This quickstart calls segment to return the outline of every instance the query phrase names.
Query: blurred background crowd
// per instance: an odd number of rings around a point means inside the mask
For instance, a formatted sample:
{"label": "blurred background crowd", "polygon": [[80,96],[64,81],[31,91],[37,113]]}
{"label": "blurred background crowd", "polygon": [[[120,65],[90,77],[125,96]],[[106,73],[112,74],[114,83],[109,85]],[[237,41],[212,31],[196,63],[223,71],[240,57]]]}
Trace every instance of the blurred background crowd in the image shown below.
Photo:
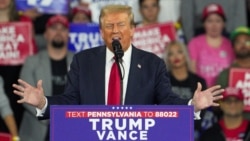
{"label": "blurred background crowd", "polygon": [[[30,24],[32,52],[22,63],[15,64],[8,64],[0,63],[0,114],[2,118],[0,121],[0,132],[12,134],[13,141],[45,141],[49,140],[49,120],[40,121],[37,119],[35,109],[27,105],[19,105],[16,101],[20,98],[13,94],[12,84],[17,82],[19,77],[35,86],[39,78],[43,80],[45,94],[49,96],[55,94],[62,93],[66,82],[66,76],[70,63],[75,52],[69,51],[68,44],[70,41],[70,28],[72,24],[82,25],[91,24],[98,24],[98,18],[101,7],[108,4],[126,4],[132,6],[135,15],[136,27],[137,29],[166,24],[171,24],[176,38],[165,45],[162,57],[166,63],[172,85],[173,91],[181,97],[191,99],[197,86],[197,82],[202,82],[203,89],[218,84],[225,88],[224,97],[217,108],[211,107],[201,112],[202,120],[195,120],[195,141],[250,141],[250,126],[249,122],[250,116],[250,103],[249,92],[250,87],[247,82],[240,85],[233,84],[232,71],[244,72],[246,74],[250,72],[250,0],[53,0],[22,0],[0,0],[0,39],[3,40],[1,36],[5,32],[1,25],[20,22]],[[60,12],[46,10],[45,5],[50,5],[47,3],[54,3],[54,9],[60,10]],[[34,5],[23,9],[24,2]],[[0,52],[7,45],[0,44]],[[66,6],[62,8],[58,5],[66,2]]]}

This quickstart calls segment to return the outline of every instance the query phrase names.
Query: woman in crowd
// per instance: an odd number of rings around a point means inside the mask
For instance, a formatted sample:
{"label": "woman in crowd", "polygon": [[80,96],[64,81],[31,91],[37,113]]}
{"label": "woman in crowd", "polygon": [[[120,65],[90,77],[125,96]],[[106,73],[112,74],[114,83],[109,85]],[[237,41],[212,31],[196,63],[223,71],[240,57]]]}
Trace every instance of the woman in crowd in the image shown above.
{"label": "woman in crowd", "polygon": [[183,43],[175,41],[174,42],[170,42],[166,48],[165,53],[165,62],[169,71],[170,79],[172,86],[173,91],[178,94],[179,94],[181,98],[189,99],[193,97],[193,94],[197,87],[197,83],[199,82],[204,86],[203,89],[206,89],[206,85],[205,80],[201,77],[195,74],[190,71],[190,60],[187,52],[186,47]]}
{"label": "woman in crowd", "polygon": [[[20,98],[19,97],[13,94],[13,89],[11,85],[16,82],[19,77],[19,75],[22,64],[18,65],[14,65],[12,64],[6,65],[0,64],[0,74],[3,78],[4,82],[5,82],[4,89],[10,101],[10,104],[14,112],[16,122],[18,126],[21,121],[23,111],[23,107],[19,105],[18,106],[16,101]],[[0,24],[2,23],[21,22],[27,22],[31,24],[32,24],[32,22],[30,18],[26,16],[22,15],[20,15],[16,9],[15,4],[15,0],[2,0],[0,3]],[[33,52],[36,52],[36,47],[34,39],[33,42]],[[1,129],[2,127],[0,125],[0,127]],[[1,125],[1,121],[0,124]]]}
{"label": "woman in crowd", "polygon": [[206,6],[203,11],[203,15],[202,19],[205,31],[205,33],[194,38],[190,41],[188,47],[190,55],[191,61],[191,65],[192,71],[199,75],[205,79],[208,86],[211,86],[215,84],[215,81],[217,76],[222,70],[230,65],[234,59],[234,55],[232,47],[230,41],[222,35],[226,19],[222,8],[220,5],[216,4],[211,4],[207,6]]}
{"label": "woman in crowd", "polygon": [[16,124],[13,114],[13,112],[10,106],[9,101],[3,89],[3,85],[4,83],[2,77],[0,77],[0,115],[4,121],[8,129],[10,134],[11,134],[12,138],[13,141],[19,141],[18,133]]}
{"label": "woman in crowd", "polygon": [[[170,42],[166,48],[165,53],[165,57],[164,59],[166,64],[169,71],[170,81],[172,85],[172,90],[182,98],[186,98],[189,99],[193,97],[193,94],[197,87],[197,83],[200,82],[203,86],[202,90],[206,89],[206,84],[205,80],[201,77],[191,72],[190,67],[190,61],[186,47],[183,43],[175,41],[174,42]],[[213,115],[212,109],[208,109],[201,112],[202,120],[195,120],[195,131],[194,138],[195,136],[195,141],[198,140],[200,135],[203,130],[213,125],[213,123],[217,121],[215,117]]]}

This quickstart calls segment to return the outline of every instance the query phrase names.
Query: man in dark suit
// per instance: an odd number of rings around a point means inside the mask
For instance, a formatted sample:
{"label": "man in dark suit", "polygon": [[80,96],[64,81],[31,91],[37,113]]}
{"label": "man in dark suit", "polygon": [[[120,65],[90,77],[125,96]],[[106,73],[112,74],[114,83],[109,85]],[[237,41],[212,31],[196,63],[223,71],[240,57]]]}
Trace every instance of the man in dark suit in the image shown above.
{"label": "man in dark suit", "polygon": [[34,87],[22,80],[18,80],[19,84],[12,84],[15,89],[14,93],[22,97],[17,103],[27,103],[32,105],[37,108],[37,115],[45,118],[49,118],[49,105],[70,104],[75,105],[79,104],[90,105],[101,105],[108,104],[108,84],[111,67],[114,61],[112,44],[113,40],[118,40],[121,44],[124,54],[122,63],[124,67],[123,76],[123,87],[122,96],[123,100],[121,104],[130,105],[151,105],[155,104],[188,105],[193,105],[196,112],[201,110],[210,106],[218,106],[218,104],[213,101],[223,98],[219,94],[224,91],[219,86],[215,86],[201,92],[201,86],[200,82],[192,100],[187,100],[181,99],[171,91],[171,86],[164,61],[153,54],[137,49],[132,45],[131,40],[134,33],[134,23],[132,10],[130,6],[116,5],[105,6],[101,11],[100,18],[99,17],[101,35],[105,43],[105,46],[94,48],[80,52],[74,56],[68,76],[68,80],[64,94],[45,98],[41,80],[37,81],[37,87]]}

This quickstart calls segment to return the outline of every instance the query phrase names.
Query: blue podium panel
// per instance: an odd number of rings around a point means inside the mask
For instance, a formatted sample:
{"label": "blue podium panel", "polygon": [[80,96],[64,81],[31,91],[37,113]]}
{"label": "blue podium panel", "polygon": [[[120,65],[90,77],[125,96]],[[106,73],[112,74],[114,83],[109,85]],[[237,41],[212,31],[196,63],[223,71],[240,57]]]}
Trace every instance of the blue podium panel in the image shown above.
{"label": "blue podium panel", "polygon": [[193,126],[194,114],[192,106],[162,106],[156,105],[150,106],[146,105],[134,106],[101,106],[97,105],[87,106],[83,105],[73,106],[51,106],[51,120],[50,133],[51,131],[50,140],[53,141],[194,141],[193,134],[194,128]]}

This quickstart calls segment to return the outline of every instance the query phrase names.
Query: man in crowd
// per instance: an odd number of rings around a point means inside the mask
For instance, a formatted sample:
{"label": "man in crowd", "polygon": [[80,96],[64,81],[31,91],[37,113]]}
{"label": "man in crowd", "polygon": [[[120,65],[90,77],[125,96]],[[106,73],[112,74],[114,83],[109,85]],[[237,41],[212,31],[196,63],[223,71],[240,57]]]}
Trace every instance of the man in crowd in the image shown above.
{"label": "man in crowd", "polygon": [[[69,29],[69,23],[66,17],[60,15],[56,15],[51,17],[47,22],[45,31],[44,36],[47,42],[46,49],[41,51],[37,54],[33,56],[27,58],[21,71],[20,77],[28,82],[34,86],[38,80],[42,79],[44,83],[43,91],[44,90],[46,96],[51,96],[55,94],[59,94],[63,93],[66,82],[66,75],[73,57],[73,53],[69,52],[67,47],[68,43]],[[35,109],[31,106],[27,104],[24,104],[25,111],[23,117],[20,128],[20,136],[23,141],[40,141],[49,140],[49,121],[46,120],[42,121],[37,119]]]}
{"label": "man in crowd", "polygon": [[[250,32],[249,28],[242,26],[237,28],[232,32],[231,37],[231,38],[233,45],[233,47],[235,54],[236,57],[234,63],[228,68],[222,71],[219,75],[217,79],[217,84],[221,85],[223,87],[227,87],[230,80],[230,71],[235,68],[249,69],[250,67]],[[250,113],[248,112],[244,112],[244,117],[247,117],[245,118],[250,119]]]}
{"label": "man in crowd", "polygon": [[234,51],[236,57],[234,63],[228,68],[222,71],[219,75],[217,79],[217,84],[221,85],[222,87],[226,87],[228,86],[229,78],[229,74],[231,69],[236,68],[250,68],[250,32],[249,28],[245,27],[238,27],[232,32],[231,37],[232,42]]}
{"label": "man in crowd", "polygon": [[243,99],[244,97],[242,91],[239,89],[231,87],[227,87],[229,88],[226,88],[223,94],[223,99],[221,100],[220,107],[223,113],[223,117],[219,120],[219,122],[206,131],[205,131],[200,140],[201,141],[249,141],[250,139],[250,126],[249,121],[244,119],[243,116],[243,107],[244,109]]}

